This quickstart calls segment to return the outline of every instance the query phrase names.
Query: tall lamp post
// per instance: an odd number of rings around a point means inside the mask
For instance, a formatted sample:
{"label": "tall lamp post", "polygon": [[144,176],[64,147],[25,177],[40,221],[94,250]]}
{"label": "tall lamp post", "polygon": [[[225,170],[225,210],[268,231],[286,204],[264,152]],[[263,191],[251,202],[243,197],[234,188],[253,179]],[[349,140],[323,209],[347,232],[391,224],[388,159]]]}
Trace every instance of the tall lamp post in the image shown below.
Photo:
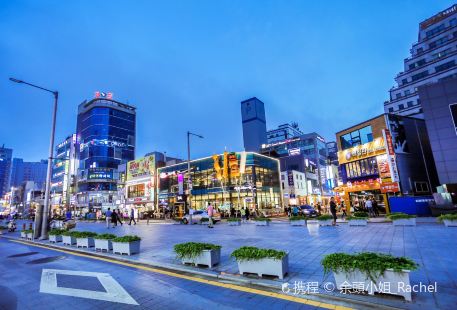
{"label": "tall lamp post", "polygon": [[[204,138],[203,136],[187,131],[187,150],[188,160],[187,164],[188,184],[188,194],[189,204],[189,208],[190,210],[192,205],[191,200],[192,196],[191,198],[192,181],[191,177],[190,158],[190,136],[195,136],[202,139]],[[184,216],[186,211],[184,207]]]}
{"label": "tall lamp post", "polygon": [[54,98],[54,105],[52,119],[52,125],[50,138],[49,151],[47,170],[46,184],[45,191],[45,199],[42,220],[41,235],[40,239],[48,239],[48,226],[49,204],[50,184],[51,178],[52,158],[54,145],[54,141],[56,121],[56,117],[58,102],[58,91],[53,91],[30,83],[20,80],[14,78],[10,78],[10,81],[21,84],[24,84],[53,94]]}

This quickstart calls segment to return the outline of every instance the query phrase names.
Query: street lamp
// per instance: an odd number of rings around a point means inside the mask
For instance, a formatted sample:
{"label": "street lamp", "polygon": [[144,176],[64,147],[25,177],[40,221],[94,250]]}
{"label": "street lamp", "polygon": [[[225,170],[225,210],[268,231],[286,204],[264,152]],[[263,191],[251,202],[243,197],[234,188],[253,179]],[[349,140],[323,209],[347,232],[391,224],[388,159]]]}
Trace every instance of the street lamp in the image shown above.
{"label": "street lamp", "polygon": [[52,125],[50,138],[49,151],[47,170],[46,184],[45,191],[45,199],[43,213],[41,232],[41,236],[40,239],[47,239],[48,235],[48,226],[49,204],[50,184],[51,176],[52,158],[54,145],[54,141],[56,122],[56,117],[58,101],[58,91],[53,91],[30,83],[20,80],[14,78],[10,78],[10,81],[21,84],[25,84],[32,87],[37,88],[42,90],[53,94],[54,98],[54,105],[52,119]]}
{"label": "street lamp", "polygon": [[[191,200],[191,195],[192,183],[190,171],[191,171],[190,166],[190,137],[191,135],[203,139],[204,137],[200,135],[187,131],[187,141],[188,161],[188,165],[187,169],[188,179],[188,192],[189,204],[189,208],[190,210],[192,205]],[[186,211],[184,207],[184,216]]]}

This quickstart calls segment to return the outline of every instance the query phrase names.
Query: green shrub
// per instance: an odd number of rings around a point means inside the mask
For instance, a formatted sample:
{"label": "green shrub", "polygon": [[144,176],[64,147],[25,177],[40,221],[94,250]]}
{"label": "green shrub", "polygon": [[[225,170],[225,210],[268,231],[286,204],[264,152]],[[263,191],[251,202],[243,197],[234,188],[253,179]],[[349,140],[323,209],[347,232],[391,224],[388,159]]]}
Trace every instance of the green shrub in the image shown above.
{"label": "green shrub", "polygon": [[262,217],[261,217],[254,218],[254,221],[262,221],[271,222],[271,219],[270,218]]}
{"label": "green shrub", "polygon": [[353,215],[353,217],[363,218],[367,218],[369,217],[367,212],[359,211],[358,212],[354,212]]}
{"label": "green shrub", "polygon": [[96,238],[94,239],[108,240],[115,239],[117,236],[113,234],[110,234],[106,233],[104,234],[100,234],[93,238]]}
{"label": "green shrub", "polygon": [[441,222],[443,222],[445,220],[453,221],[457,221],[457,214],[443,214],[438,217],[438,221]]}
{"label": "green shrub", "polygon": [[112,240],[112,242],[130,243],[131,242],[140,241],[141,239],[140,237],[133,235],[125,235],[127,236],[117,237]]}
{"label": "green shrub", "polygon": [[324,268],[324,273],[327,274],[331,271],[336,272],[353,272],[354,270],[358,270],[368,276],[372,281],[376,283],[376,279],[381,275],[383,275],[386,269],[392,269],[396,272],[400,272],[403,270],[415,270],[418,266],[415,262],[408,258],[404,257],[396,257],[389,255],[370,252],[364,252],[362,253],[353,254],[341,253],[335,253],[324,256],[321,263]]}
{"label": "green shrub", "polygon": [[63,229],[53,229],[49,231],[49,235],[61,235],[67,230]]}
{"label": "green shrub", "polygon": [[272,249],[263,249],[255,247],[249,246],[243,246],[232,252],[231,257],[234,257],[238,261],[244,261],[259,260],[265,258],[278,259],[282,259],[286,255],[286,251],[280,251]]}
{"label": "green shrub", "polygon": [[177,244],[174,246],[174,250],[177,255],[177,258],[181,259],[185,257],[192,258],[194,258],[200,255],[203,251],[204,250],[216,250],[221,249],[221,246],[213,244],[207,243],[186,242],[188,243],[185,243]]}
{"label": "green shrub", "polygon": [[355,220],[366,220],[369,218],[367,217],[360,217],[352,216],[348,216],[347,219],[348,221]]}
{"label": "green shrub", "polygon": [[63,232],[62,231],[62,236],[74,236],[74,233],[78,233],[75,231],[71,231],[67,230]]}
{"label": "green shrub", "polygon": [[200,222],[209,222],[209,218],[203,217],[205,218],[201,218]]}
{"label": "green shrub", "polygon": [[292,216],[288,219],[291,221],[293,221],[306,220],[306,217],[304,216]]}
{"label": "green shrub", "polygon": [[0,226],[0,230],[5,230],[9,228],[5,226]]}
{"label": "green shrub", "polygon": [[405,219],[415,218],[416,217],[415,215],[411,215],[399,212],[395,212],[388,215],[387,216],[390,220],[394,220]]}
{"label": "green shrub", "polygon": [[332,220],[333,218],[333,216],[326,214],[322,215],[321,215],[317,217],[317,220],[322,221],[328,220]]}
{"label": "green shrub", "polygon": [[98,235],[96,234],[98,233],[88,231],[74,231],[72,235],[73,237],[78,238],[92,238]]}
{"label": "green shrub", "polygon": [[238,222],[242,220],[239,218],[229,218],[228,217],[227,222]]}
{"label": "green shrub", "polygon": [[23,230],[21,231],[27,234],[30,233],[33,233],[33,229],[26,229],[28,230]]}

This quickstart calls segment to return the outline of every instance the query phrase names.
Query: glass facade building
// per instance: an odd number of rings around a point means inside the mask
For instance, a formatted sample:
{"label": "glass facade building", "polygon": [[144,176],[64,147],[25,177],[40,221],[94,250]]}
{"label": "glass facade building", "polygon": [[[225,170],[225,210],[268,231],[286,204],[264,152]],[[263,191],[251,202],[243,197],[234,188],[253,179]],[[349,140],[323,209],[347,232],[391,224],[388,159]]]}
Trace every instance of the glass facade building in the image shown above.
{"label": "glass facade building", "polygon": [[256,211],[265,214],[279,212],[282,208],[279,160],[251,152],[240,152],[238,153],[225,153],[191,161],[191,176],[192,184],[190,194],[190,198],[185,194],[189,194],[187,185],[188,179],[186,162],[158,169],[158,195],[160,207],[167,207],[179,213],[186,211],[186,202],[189,198],[193,209],[205,209],[210,203],[220,211],[227,211],[232,207],[236,210],[243,208],[249,208],[252,212]]}
{"label": "glass facade building", "polygon": [[77,177],[77,203],[79,207],[102,208],[113,207],[118,199],[117,183],[118,179],[118,166],[134,159],[135,149],[136,115],[135,107],[105,98],[100,97],[80,104],[78,108],[77,131],[77,157],[79,161],[79,167]]}

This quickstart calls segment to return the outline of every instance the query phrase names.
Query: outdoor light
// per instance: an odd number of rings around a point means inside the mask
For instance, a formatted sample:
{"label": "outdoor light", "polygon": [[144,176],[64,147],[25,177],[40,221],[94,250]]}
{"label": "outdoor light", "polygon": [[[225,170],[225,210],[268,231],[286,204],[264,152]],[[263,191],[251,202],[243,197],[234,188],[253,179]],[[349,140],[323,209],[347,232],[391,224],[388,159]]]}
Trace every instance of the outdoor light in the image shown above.
{"label": "outdoor light", "polygon": [[18,83],[25,83],[21,80],[20,80],[13,78],[9,78],[10,81]]}

